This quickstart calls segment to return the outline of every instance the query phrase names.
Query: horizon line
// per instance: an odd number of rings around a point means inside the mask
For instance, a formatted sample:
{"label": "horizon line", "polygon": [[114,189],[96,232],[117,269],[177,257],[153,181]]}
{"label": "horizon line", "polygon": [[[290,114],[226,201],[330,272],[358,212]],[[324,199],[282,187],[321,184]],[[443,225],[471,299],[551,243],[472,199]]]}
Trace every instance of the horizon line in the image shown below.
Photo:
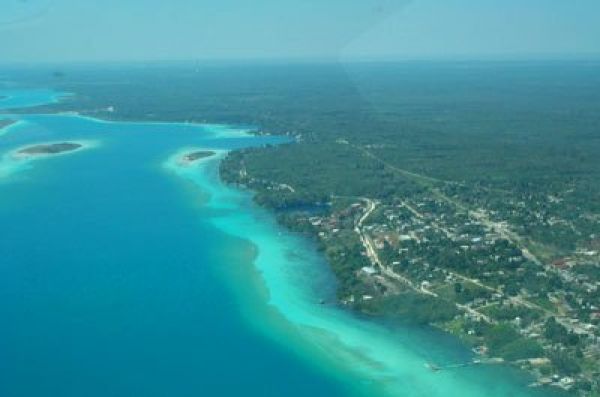
{"label": "horizon line", "polygon": [[142,65],[165,64],[186,64],[195,63],[199,65],[209,64],[314,64],[391,63],[459,63],[470,62],[491,63],[556,62],[591,62],[600,61],[600,52],[594,53],[560,53],[552,54],[548,53],[530,54],[479,55],[475,56],[456,54],[441,56],[418,56],[410,57],[376,56],[328,57],[266,57],[244,58],[190,58],[168,59],[113,59],[101,60],[89,59],[57,61],[59,60],[35,61],[18,60],[14,61],[0,61],[0,68],[20,66],[30,67],[59,66],[110,65]]}

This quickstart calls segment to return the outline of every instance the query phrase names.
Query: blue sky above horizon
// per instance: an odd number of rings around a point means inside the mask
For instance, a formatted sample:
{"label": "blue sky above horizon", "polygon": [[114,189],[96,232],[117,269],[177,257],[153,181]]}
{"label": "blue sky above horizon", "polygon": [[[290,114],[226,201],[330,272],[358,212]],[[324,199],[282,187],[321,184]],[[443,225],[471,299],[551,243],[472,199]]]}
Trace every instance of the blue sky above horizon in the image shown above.
{"label": "blue sky above horizon", "polygon": [[17,62],[110,61],[197,59],[201,60],[256,59],[399,59],[506,58],[600,56],[600,0],[281,0],[169,0],[104,0],[2,0],[0,7],[0,63]]}

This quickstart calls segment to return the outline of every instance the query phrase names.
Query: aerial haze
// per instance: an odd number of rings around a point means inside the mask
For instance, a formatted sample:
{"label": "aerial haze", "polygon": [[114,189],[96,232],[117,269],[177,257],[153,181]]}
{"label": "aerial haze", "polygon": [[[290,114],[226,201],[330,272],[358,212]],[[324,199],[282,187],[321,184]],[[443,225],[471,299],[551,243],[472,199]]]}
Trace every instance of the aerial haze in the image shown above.
{"label": "aerial haze", "polygon": [[596,23],[600,10],[600,3],[593,0],[566,1],[518,0],[447,1],[425,0],[332,0],[324,1],[262,0],[251,2],[237,0],[207,1],[176,0],[167,2],[154,0],[109,1],[39,0],[5,0],[0,15],[0,33],[1,62],[42,62],[219,59],[348,59],[525,58],[586,56],[600,53],[600,24]]}
{"label": "aerial haze", "polygon": [[0,397],[195,397],[199,396],[248,397],[600,397],[600,4],[599,0],[4,0],[0,2],[0,361]]}

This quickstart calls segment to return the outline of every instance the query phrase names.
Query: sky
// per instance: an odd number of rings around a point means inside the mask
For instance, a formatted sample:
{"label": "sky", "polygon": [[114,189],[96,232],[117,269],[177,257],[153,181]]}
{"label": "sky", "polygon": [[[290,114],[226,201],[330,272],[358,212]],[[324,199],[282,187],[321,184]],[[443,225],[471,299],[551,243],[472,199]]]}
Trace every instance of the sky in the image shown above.
{"label": "sky", "polygon": [[204,0],[0,0],[0,63],[25,62],[122,61],[157,60],[351,59],[434,59],[545,58],[600,57],[600,0]]}

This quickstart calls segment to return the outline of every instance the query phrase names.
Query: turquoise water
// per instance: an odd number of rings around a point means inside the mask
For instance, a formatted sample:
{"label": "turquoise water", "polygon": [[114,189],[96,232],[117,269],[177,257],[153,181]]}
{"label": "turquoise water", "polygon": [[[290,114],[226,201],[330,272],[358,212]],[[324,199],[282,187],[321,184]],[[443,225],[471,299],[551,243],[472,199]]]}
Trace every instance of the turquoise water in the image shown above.
{"label": "turquoise water", "polygon": [[10,90],[3,90],[0,93],[0,109],[13,109],[43,105],[57,102],[69,95],[66,93],[58,93],[49,89],[12,89]]}
{"label": "turquoise water", "polygon": [[[522,374],[504,367],[478,367],[434,373],[424,367],[425,362],[454,363],[470,358],[468,351],[452,338],[429,329],[385,325],[362,319],[335,306],[317,304],[320,299],[333,297],[335,283],[325,264],[308,242],[279,228],[269,213],[253,205],[250,194],[224,186],[218,179],[218,160],[230,149],[282,142],[282,137],[252,137],[235,128],[215,125],[116,123],[69,115],[25,115],[0,137],[0,319],[0,396],[284,396],[534,396]],[[89,148],[66,155],[24,161],[13,158],[14,150],[25,145],[63,140],[91,142]],[[59,94],[41,90],[12,92],[0,107],[13,108],[59,100]],[[186,166],[178,160],[186,150],[209,148],[219,152],[215,157]]]}

